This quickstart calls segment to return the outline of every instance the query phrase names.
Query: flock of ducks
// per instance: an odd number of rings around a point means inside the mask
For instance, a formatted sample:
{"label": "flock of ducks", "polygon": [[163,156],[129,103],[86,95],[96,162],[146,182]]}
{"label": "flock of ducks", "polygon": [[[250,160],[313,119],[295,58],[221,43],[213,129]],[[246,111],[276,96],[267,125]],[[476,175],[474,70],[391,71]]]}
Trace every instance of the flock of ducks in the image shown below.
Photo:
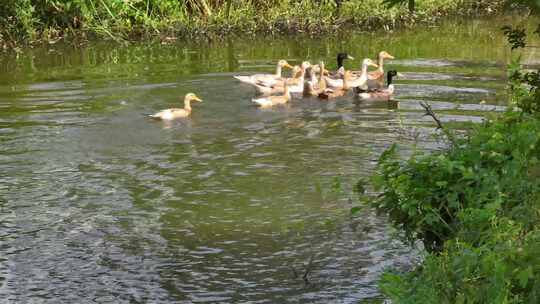
{"label": "flock of ducks", "polygon": [[[299,66],[292,66],[285,60],[278,60],[275,74],[258,74],[247,76],[233,76],[240,81],[252,85],[261,97],[252,99],[255,104],[261,107],[270,107],[288,103],[291,99],[293,94],[300,94],[305,97],[314,96],[325,100],[343,96],[352,90],[360,101],[390,101],[394,93],[394,86],[391,81],[399,74],[394,70],[387,72],[387,84],[384,86],[384,61],[394,59],[387,51],[381,51],[378,56],[377,64],[367,57],[362,62],[361,69],[357,71],[345,70],[343,63],[346,59],[353,60],[355,59],[346,53],[337,53],[337,70],[331,72],[325,68],[324,62],[314,65],[306,61]],[[193,93],[188,93],[184,98],[184,108],[176,108],[166,109],[149,116],[154,119],[167,120],[187,117],[192,113],[191,102],[195,101],[202,102],[202,100]],[[291,77],[284,77],[282,71],[285,67],[292,70]],[[370,66],[377,68],[373,71],[367,71]]]}

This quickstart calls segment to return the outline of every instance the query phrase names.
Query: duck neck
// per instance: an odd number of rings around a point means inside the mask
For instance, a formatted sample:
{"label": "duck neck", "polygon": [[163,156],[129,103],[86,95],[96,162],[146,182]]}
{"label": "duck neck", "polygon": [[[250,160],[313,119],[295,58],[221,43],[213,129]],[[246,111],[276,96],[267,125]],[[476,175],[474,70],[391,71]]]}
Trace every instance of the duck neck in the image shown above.
{"label": "duck neck", "polygon": [[184,108],[187,112],[191,112],[192,108],[191,109],[190,101],[189,99],[185,99],[184,102]]}
{"label": "duck neck", "polygon": [[368,70],[368,66],[367,64],[363,64],[362,66],[360,78],[367,78]]}
{"label": "duck neck", "polygon": [[380,54],[378,61],[378,71],[382,72],[384,71],[383,67],[384,61],[384,57],[381,55]]}
{"label": "duck neck", "polygon": [[393,77],[394,77],[393,74],[389,73],[388,72],[387,79],[387,86],[388,86],[392,85]]}
{"label": "duck neck", "polygon": [[344,90],[348,90],[349,89],[348,80],[348,74],[345,74],[343,80],[343,88]]}
{"label": "duck neck", "polygon": [[310,74],[311,78],[311,82],[314,84],[317,83],[317,79],[316,74],[314,71],[311,71],[311,76]]}
{"label": "duck neck", "polygon": [[343,68],[343,61],[344,59],[340,56],[338,54],[337,61],[337,69],[341,68],[342,66]]}
{"label": "duck neck", "polygon": [[327,86],[326,81],[323,74],[321,74],[320,77],[318,84],[320,90],[322,90],[326,89]]}
{"label": "duck neck", "polygon": [[306,70],[302,68],[295,76],[294,78],[297,79],[299,79],[300,82],[303,82],[304,81],[304,77]]}
{"label": "duck neck", "polygon": [[278,63],[276,67],[276,77],[281,77],[282,73],[282,68],[280,64]]}
{"label": "duck neck", "polygon": [[320,74],[319,83],[318,81],[319,90],[323,90],[326,89],[327,85],[326,86],[326,81],[324,77],[324,64],[321,64],[321,70]]}
{"label": "duck neck", "polygon": [[286,100],[289,101],[291,97],[290,98],[290,94],[289,90],[288,85],[285,84],[284,89],[284,97],[286,97]]}

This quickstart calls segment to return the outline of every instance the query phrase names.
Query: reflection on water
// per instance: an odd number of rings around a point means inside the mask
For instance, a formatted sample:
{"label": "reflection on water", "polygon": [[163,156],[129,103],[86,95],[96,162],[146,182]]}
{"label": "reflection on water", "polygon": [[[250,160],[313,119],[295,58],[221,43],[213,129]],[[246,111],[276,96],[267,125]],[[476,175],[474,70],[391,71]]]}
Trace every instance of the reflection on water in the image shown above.
{"label": "reflection on water", "polygon": [[[491,32],[501,20],[459,23],[421,31],[318,40],[230,41],[215,45],[119,46],[100,42],[77,50],[57,45],[25,51],[18,59],[5,55],[0,60],[0,296],[8,302],[137,303],[141,302],[328,303],[350,303],[378,297],[377,278],[386,267],[407,267],[418,254],[398,240],[383,218],[368,210],[352,218],[348,210],[356,199],[350,190],[356,179],[371,175],[378,155],[393,143],[400,143],[406,150],[420,137],[419,145],[430,150],[441,145],[428,135],[434,130],[418,105],[418,100],[429,100],[445,121],[481,121],[483,112],[504,110],[504,65],[507,57],[500,34]],[[357,58],[375,53],[384,48],[400,59],[387,65],[404,73],[404,79],[397,79],[397,103],[356,103],[352,96],[329,102],[295,98],[290,105],[262,111],[250,105],[254,90],[230,77],[237,72],[273,70],[273,63],[282,57],[297,64],[301,59],[333,61],[334,54],[344,49]],[[182,106],[179,97],[192,90],[206,101],[194,106],[192,119],[164,123],[147,120],[144,115],[169,106]],[[412,128],[426,136],[413,136],[403,131]],[[346,64],[356,68],[357,60]]]}

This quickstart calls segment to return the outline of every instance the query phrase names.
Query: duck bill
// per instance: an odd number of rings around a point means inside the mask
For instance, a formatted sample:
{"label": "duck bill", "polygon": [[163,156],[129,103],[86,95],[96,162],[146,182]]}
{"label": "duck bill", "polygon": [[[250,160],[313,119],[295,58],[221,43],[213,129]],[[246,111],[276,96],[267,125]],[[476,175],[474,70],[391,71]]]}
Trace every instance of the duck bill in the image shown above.
{"label": "duck bill", "polygon": [[353,59],[355,58],[349,55],[347,55],[347,59],[351,60],[355,60]]}
{"label": "duck bill", "polygon": [[390,59],[391,60],[395,59],[395,57],[389,54],[386,54],[385,59]]}
{"label": "duck bill", "polygon": [[368,65],[376,68],[380,67],[378,65],[374,63],[371,63]]}
{"label": "duck bill", "polygon": [[293,69],[293,65],[292,67],[291,65],[287,63],[282,67],[290,68],[288,69]]}
{"label": "duck bill", "polygon": [[402,78],[400,77],[404,77],[404,74],[398,72],[396,76]]}
{"label": "duck bill", "polygon": [[204,101],[200,99],[200,98],[196,96],[192,98],[194,99],[193,100],[200,102]]}

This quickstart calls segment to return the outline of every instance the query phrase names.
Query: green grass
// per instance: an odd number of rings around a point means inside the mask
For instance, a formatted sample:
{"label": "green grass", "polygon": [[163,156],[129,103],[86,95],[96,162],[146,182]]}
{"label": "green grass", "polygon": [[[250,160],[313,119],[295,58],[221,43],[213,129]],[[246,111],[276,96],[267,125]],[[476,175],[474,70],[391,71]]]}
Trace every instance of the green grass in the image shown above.
{"label": "green grass", "polygon": [[366,30],[377,28],[391,29],[397,26],[412,24],[421,21],[433,22],[442,16],[453,14],[467,14],[493,12],[501,9],[503,0],[492,1],[484,0],[416,0],[416,13],[410,14],[406,6],[400,5],[390,8],[380,0],[357,0],[339,1],[340,6],[333,0],[220,0],[214,1],[204,0],[11,0],[3,0],[0,4],[0,41],[4,46],[22,42],[51,41],[65,37],[107,37],[117,40],[130,40],[153,37],[168,41],[178,38],[213,38],[233,33],[242,35],[303,33],[314,34],[352,28]]}

